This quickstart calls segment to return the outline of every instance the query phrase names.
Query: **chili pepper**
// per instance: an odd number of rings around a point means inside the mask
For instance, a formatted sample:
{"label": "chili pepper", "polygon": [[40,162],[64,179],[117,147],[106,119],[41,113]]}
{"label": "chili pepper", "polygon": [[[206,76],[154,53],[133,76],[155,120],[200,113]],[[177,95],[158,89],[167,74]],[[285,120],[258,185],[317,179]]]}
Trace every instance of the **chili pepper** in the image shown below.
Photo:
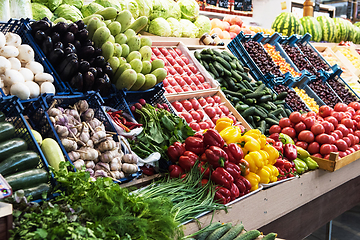
{"label": "chili pepper", "polygon": [[215,130],[219,132],[220,132],[227,127],[228,127],[232,126],[233,122],[233,120],[227,117],[222,117],[224,118],[219,118],[216,122]]}
{"label": "chili pepper", "polygon": [[224,169],[228,172],[229,172],[232,177],[234,178],[234,180],[238,179],[241,175],[241,170],[240,166],[239,166],[236,164],[228,161],[228,162],[225,163],[225,165]]}
{"label": "chili pepper", "polygon": [[185,146],[186,150],[194,152],[196,154],[201,155],[205,150],[203,140],[202,138],[190,136],[185,141]]}
{"label": "chili pepper", "polygon": [[318,163],[310,157],[309,157],[302,159],[307,165],[310,170],[313,170],[319,167]]}
{"label": "chili pepper", "polygon": [[170,165],[168,169],[170,173],[170,177],[173,178],[178,178],[183,174],[184,170],[178,165]]}
{"label": "chili pepper", "polygon": [[260,181],[260,177],[256,174],[252,172],[250,172],[245,178],[251,183],[251,187],[252,186],[250,191],[254,191],[254,190],[258,189],[258,185]]}
{"label": "chili pepper", "polygon": [[227,127],[220,132],[220,135],[224,140],[227,144],[239,142],[241,138],[241,131],[239,127],[237,126],[229,126],[231,127]]}
{"label": "chili pepper", "polygon": [[284,157],[285,157],[290,161],[291,161],[297,158],[297,150],[295,145],[288,143],[289,144],[285,144],[284,149]]}
{"label": "chili pepper", "polygon": [[230,190],[231,196],[231,201],[232,201],[239,197],[240,196],[240,192],[237,186],[233,183],[232,182]]}
{"label": "chili pepper", "polygon": [[130,126],[129,129],[131,130],[137,127],[133,125],[134,126]]}
{"label": "chili pepper", "polygon": [[155,174],[155,171],[154,167],[150,166],[149,167],[147,166],[141,166],[140,169],[142,170],[143,174],[150,176]]}
{"label": "chili pepper", "polygon": [[295,144],[293,140],[290,136],[286,135],[287,134],[280,133],[279,136],[279,140],[281,140],[281,141],[284,145],[289,143],[291,144]]}
{"label": "chili pepper", "polygon": [[273,147],[275,144],[275,140],[271,138],[266,138],[267,143],[272,145]]}
{"label": "chili pepper", "polygon": [[224,141],[223,139],[217,131],[213,129],[208,129],[203,135],[203,139],[204,145],[205,147],[210,146],[216,146],[222,148],[224,145]]}
{"label": "chili pepper", "polygon": [[264,165],[264,160],[262,155],[257,151],[255,152],[251,152],[244,157],[244,158],[249,164],[250,172],[254,172],[253,173],[257,172],[258,169],[263,167]]}
{"label": "chili pepper", "polygon": [[247,135],[246,135],[241,138],[241,146],[243,149],[244,154],[248,152],[253,152],[258,151],[262,148],[260,148],[260,143],[252,137]]}
{"label": "chili pepper", "polygon": [[215,195],[214,197],[215,201],[216,201],[222,204],[226,204],[230,202],[231,200],[231,194],[230,190],[227,189],[223,187],[218,186],[216,187],[215,188]]}
{"label": "chili pepper", "polygon": [[280,141],[276,142],[274,142],[276,143],[272,146],[277,150],[282,154],[283,154],[283,143]]}
{"label": "chili pepper", "polygon": [[260,178],[260,183],[267,184],[270,182],[270,178],[271,174],[269,169],[268,169],[264,166],[263,168],[259,169],[256,173]]}
{"label": "chili pepper", "polygon": [[202,185],[200,186],[205,186],[208,182],[210,180],[206,179],[201,179],[200,184]]}
{"label": "chili pepper", "polygon": [[140,127],[144,125],[142,124],[136,123],[128,121],[126,122],[126,126],[130,127],[133,126]]}
{"label": "chili pepper", "polygon": [[173,162],[173,163],[177,162],[179,158],[185,151],[185,147],[179,142],[176,142],[172,144],[174,145],[169,146],[169,148],[167,150],[167,154],[169,158],[169,160]]}
{"label": "chili pepper", "polygon": [[207,163],[208,162],[200,162],[198,165],[198,166],[200,170],[201,174],[203,174],[203,178],[204,178],[208,179],[210,175],[210,168]]}
{"label": "chili pepper", "polygon": [[205,152],[207,161],[209,162],[214,169],[221,166],[222,167],[224,167],[225,163],[228,161],[228,157],[226,153],[223,149],[220,148],[215,146],[211,146],[210,148],[206,149],[206,151]]}
{"label": "chili pepper", "polygon": [[188,175],[185,173],[183,174],[182,174],[180,178],[183,179]]}
{"label": "chili pepper", "polygon": [[112,114],[122,114],[123,112],[123,110],[119,110],[114,112],[108,111]]}
{"label": "chili pepper", "polygon": [[186,171],[190,171],[191,169],[194,165],[198,158],[198,156],[194,153],[190,151],[185,151],[182,156],[179,157],[178,164]]}
{"label": "chili pepper", "polygon": [[223,148],[226,153],[227,153],[229,161],[236,164],[240,163],[240,161],[244,156],[242,149],[236,144],[234,143],[230,143],[229,145]]}
{"label": "chili pepper", "polygon": [[295,164],[296,172],[299,174],[301,174],[305,172],[308,168],[307,164],[305,162],[298,158],[297,158],[293,160],[294,164]]}
{"label": "chili pepper", "polygon": [[130,129],[121,123],[119,119],[111,115],[110,116],[114,122],[118,125],[124,130],[127,132],[130,132]]}
{"label": "chili pepper", "polygon": [[241,175],[244,176],[248,175],[250,171],[249,167],[249,163],[244,159],[241,159],[239,164],[241,171]]}
{"label": "chili pepper", "polygon": [[310,156],[309,152],[304,149],[300,147],[296,146],[297,152],[297,154],[298,158],[302,159],[302,160],[306,158],[310,157]]}
{"label": "chili pepper", "polygon": [[228,189],[232,188],[231,187],[231,183],[235,182],[234,181],[234,179],[229,172],[227,172],[224,168],[220,167],[218,167],[212,172],[211,176],[211,180],[217,184],[222,186]]}
{"label": "chili pepper", "polygon": [[200,157],[200,161],[205,162],[207,162],[206,153],[204,152]]}

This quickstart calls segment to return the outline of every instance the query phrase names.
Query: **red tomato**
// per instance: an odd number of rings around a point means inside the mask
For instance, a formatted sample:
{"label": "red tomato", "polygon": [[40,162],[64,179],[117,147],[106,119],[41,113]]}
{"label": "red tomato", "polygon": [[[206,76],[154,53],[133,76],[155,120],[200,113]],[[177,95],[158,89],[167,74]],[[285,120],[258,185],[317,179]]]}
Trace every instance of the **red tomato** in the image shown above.
{"label": "red tomato", "polygon": [[228,114],[227,117],[231,119],[232,119],[234,124],[237,122],[237,119],[235,118],[236,117],[230,114]]}
{"label": "red tomato", "polygon": [[324,134],[317,135],[315,139],[317,143],[318,142],[320,144],[326,144],[326,143],[330,144],[331,142],[331,140],[330,135],[324,133]]}
{"label": "red tomato", "polygon": [[348,128],[347,129],[345,125],[341,124],[339,124],[336,129],[336,130],[340,130],[342,133],[345,138],[349,133],[349,129]]}
{"label": "red tomato", "polygon": [[339,138],[338,133],[337,135],[334,131],[333,133],[332,131],[331,136],[333,136],[335,140],[338,140]]}
{"label": "red tomato", "polygon": [[315,153],[317,154],[314,154],[311,156],[319,158],[323,158],[323,156],[319,153]]}
{"label": "red tomato", "polygon": [[343,158],[343,157],[347,156],[347,153],[345,152],[339,151],[339,158]]}
{"label": "red tomato", "polygon": [[355,111],[360,110],[360,103],[358,102],[350,102],[352,103],[348,104],[348,107],[352,107]]}
{"label": "red tomato", "polygon": [[211,118],[215,117],[216,115],[216,110],[212,107],[208,106],[204,108],[205,113]]}
{"label": "red tomato", "polygon": [[357,144],[352,147],[357,151],[360,150],[360,145]]}
{"label": "red tomato", "polygon": [[201,85],[206,89],[210,89],[211,87],[209,83],[206,82]]}
{"label": "red tomato", "polygon": [[207,122],[209,126],[209,128],[214,128],[215,126],[215,125],[210,119],[206,119],[205,122]]}
{"label": "red tomato", "polygon": [[161,51],[157,48],[153,47],[152,50],[152,51],[156,56],[161,55]]}
{"label": "red tomato", "polygon": [[353,134],[349,133],[347,137],[351,140],[351,146],[355,145],[356,144],[355,141],[355,136]]}
{"label": "red tomato", "polygon": [[344,152],[348,155],[350,155],[352,153],[349,149]]}
{"label": "red tomato", "polygon": [[197,74],[198,73],[198,69],[192,64],[188,64],[188,67],[193,74]]}
{"label": "red tomato", "polygon": [[207,100],[206,102],[205,98],[202,97],[198,99],[198,101],[202,107],[206,105],[207,104]]}
{"label": "red tomato", "polygon": [[175,51],[171,49],[168,50],[168,51],[173,58],[177,57],[177,55]]}
{"label": "red tomato", "polygon": [[219,115],[219,116],[223,114],[221,110],[218,106],[215,106],[214,108],[217,115]]}
{"label": "red tomato", "polygon": [[316,116],[316,122],[320,122],[319,123],[323,121],[325,121],[323,120],[325,119],[320,116]]}
{"label": "red tomato", "polygon": [[305,113],[304,112],[301,116],[301,120],[303,121],[307,116],[308,118],[308,112]]}
{"label": "red tomato", "polygon": [[184,72],[183,68],[178,64],[175,64],[173,67],[181,76]]}
{"label": "red tomato", "polygon": [[351,115],[351,117],[355,115],[355,110],[353,108],[349,107],[348,106],[346,113],[350,113]]}
{"label": "red tomato", "polygon": [[331,115],[331,113],[333,110],[330,106],[324,105],[320,107],[319,110],[319,115],[324,118]]}
{"label": "red tomato", "polygon": [[218,116],[216,116],[211,119],[214,124],[216,124],[216,121],[221,117]]}
{"label": "red tomato", "polygon": [[314,135],[318,135],[324,133],[325,133],[325,129],[322,124],[316,123],[311,127],[311,131]]}
{"label": "red tomato", "polygon": [[167,93],[176,93],[176,91],[171,87],[166,87],[165,89]]}
{"label": "red tomato", "polygon": [[196,100],[198,99],[193,98],[189,100],[191,103],[194,110],[198,110],[200,107],[200,105],[198,101]]}
{"label": "red tomato", "polygon": [[179,113],[180,117],[181,117],[185,119],[187,123],[189,123],[193,121],[193,119],[190,113],[186,112],[182,112],[180,115]]}
{"label": "red tomato", "polygon": [[202,130],[208,129],[209,128],[209,124],[206,122],[200,122],[199,125]]}
{"label": "red tomato", "polygon": [[306,129],[306,127],[305,123],[301,122],[300,122],[296,124],[294,128],[297,133],[299,133],[304,130]]}
{"label": "red tomato", "polygon": [[190,77],[186,75],[182,75],[184,76],[181,76],[184,81],[189,85],[193,84],[192,83],[192,81]]}
{"label": "red tomato", "polygon": [[[270,135],[274,133],[280,133],[281,131],[281,127],[278,125],[272,125],[269,130],[269,133]],[[360,130],[359,133],[360,135]]]}
{"label": "red tomato", "polygon": [[282,118],[281,120],[280,118],[279,125],[281,128],[290,127],[291,123],[290,119],[288,118]]}
{"label": "red tomato", "polygon": [[199,131],[201,129],[199,124],[195,122],[192,122],[188,125],[195,131]]}
{"label": "red tomato", "polygon": [[214,99],[214,102],[220,104],[221,103],[221,99],[220,96],[216,95],[215,94],[212,98]]}
{"label": "red tomato", "polygon": [[176,62],[174,58],[170,55],[166,56],[166,59],[172,66],[176,64]]}
{"label": "red tomato", "polygon": [[171,103],[172,105],[176,110],[176,111],[181,112],[185,109],[184,108],[183,105],[179,102],[177,101],[175,101]]}
{"label": "red tomato", "polygon": [[181,56],[182,61],[186,63],[184,64],[189,64],[189,60],[186,56],[182,55],[184,56]]}
{"label": "red tomato", "polygon": [[330,153],[332,150],[332,148],[330,144],[323,144],[320,148],[320,154],[325,155],[330,154]]}
{"label": "red tomato", "polygon": [[360,130],[356,130],[354,133],[354,135],[360,138]]}
{"label": "red tomato", "polygon": [[185,100],[181,101],[181,103],[185,109],[186,111],[190,111],[193,107],[192,108],[192,103],[188,100]]}
{"label": "red tomato", "polygon": [[219,107],[221,110],[226,116],[229,115],[230,111],[229,111],[228,107],[227,107],[224,105],[220,105]]}
{"label": "red tomato", "polygon": [[335,128],[336,128],[338,124],[338,120],[334,117],[333,116],[329,116],[324,119],[324,120],[329,122],[333,124]]}
{"label": "red tomato", "polygon": [[188,86],[184,86],[183,89],[184,92],[192,91],[192,89]]}
{"label": "red tomato", "polygon": [[297,112],[292,112],[289,117],[290,121],[294,124],[295,124],[299,123],[302,119],[301,117],[301,113]]}
{"label": "red tomato", "polygon": [[341,124],[343,124],[348,128],[353,128],[354,124],[352,119],[347,118],[344,118],[341,120]]}
{"label": "red tomato", "polygon": [[177,93],[182,92],[183,92],[183,91],[180,86],[174,86],[173,88]]}
{"label": "red tomato", "polygon": [[331,154],[328,154],[323,157],[325,159],[329,159],[330,155]]}
{"label": "red tomato", "polygon": [[205,98],[205,99],[208,104],[210,104],[210,106],[213,106],[215,102],[215,100],[210,96],[208,97]]}
{"label": "red tomato", "polygon": [[[315,117],[307,117],[302,121],[305,123],[306,127],[306,129],[310,130],[311,128],[315,123]],[[310,111],[308,114],[311,113]]]}
{"label": "red tomato", "polygon": [[347,150],[349,146],[347,144],[343,139],[340,139],[336,141],[335,144],[337,147],[339,151],[345,151]]}
{"label": "red tomato", "polygon": [[295,128],[288,127],[286,127],[282,129],[281,133],[283,133],[289,136],[293,139],[296,138],[296,133],[294,129]]}
{"label": "red tomato", "polygon": [[295,145],[302,148],[306,150],[308,146],[308,143],[303,141],[297,141],[297,143]]}
{"label": "red tomato", "polygon": [[358,136],[354,135],[355,140],[355,144],[358,144],[360,142],[360,138]]}
{"label": "red tomato", "polygon": [[341,121],[342,118],[339,112],[335,112],[335,111],[331,113],[331,117],[332,115],[335,119],[336,117],[336,119],[338,122]]}
{"label": "red tomato", "polygon": [[352,145],[350,138],[348,137],[343,137],[343,140],[347,143],[348,147],[351,147],[351,143]]}
{"label": "red tomato", "polygon": [[351,153],[354,153],[355,151],[355,149],[351,147],[348,149]]}
{"label": "red tomato", "polygon": [[176,48],[174,49],[176,53],[180,56],[182,55],[182,53],[180,49]]}
{"label": "red tomato", "polygon": [[334,110],[338,112],[345,112],[347,108],[347,105],[343,103],[338,103],[334,106]]}
{"label": "red tomato", "polygon": [[195,111],[198,113],[199,113],[201,121],[204,117],[205,115],[205,112],[203,110],[199,109]]}
{"label": "red tomato", "polygon": [[336,145],[335,144],[331,144],[331,152],[338,152],[338,149]]}
{"label": "red tomato", "polygon": [[308,130],[305,130],[301,131],[298,135],[298,140],[300,141],[304,141],[308,143],[309,143],[313,142],[315,137],[314,138],[314,134],[310,131]]}
{"label": "red tomato", "polygon": [[316,113],[314,112],[308,112],[307,115],[307,117],[316,117]]}
{"label": "red tomato", "polygon": [[163,81],[163,85],[164,87],[168,87],[169,85],[168,79],[166,77]]}
{"label": "red tomato", "polygon": [[201,117],[199,113],[196,111],[192,110],[190,113],[192,117],[196,122],[200,122],[201,121]]}
{"label": "red tomato", "polygon": [[334,131],[334,125],[331,123],[327,121],[323,121],[321,124],[324,128],[325,129],[325,133],[329,134]]}
{"label": "red tomato", "polygon": [[195,75],[201,83],[204,83],[205,82],[204,78],[201,74],[197,74]]}

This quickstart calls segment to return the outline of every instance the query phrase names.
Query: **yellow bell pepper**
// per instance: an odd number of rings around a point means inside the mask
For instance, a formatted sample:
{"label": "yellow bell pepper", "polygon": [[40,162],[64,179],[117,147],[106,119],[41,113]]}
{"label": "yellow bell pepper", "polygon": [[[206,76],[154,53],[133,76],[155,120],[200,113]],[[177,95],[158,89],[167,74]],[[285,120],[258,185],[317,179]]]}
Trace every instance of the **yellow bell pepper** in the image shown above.
{"label": "yellow bell pepper", "polygon": [[252,129],[244,133],[244,136],[250,136],[256,139],[260,137],[262,134],[260,130],[256,129]]}
{"label": "yellow bell pepper", "polygon": [[241,129],[237,126],[229,126],[224,129],[219,133],[220,135],[224,140],[227,144],[233,143],[240,142],[241,138]]}
{"label": "yellow bell pepper", "polygon": [[269,155],[266,151],[262,150],[259,151],[259,152],[262,156],[264,161],[264,165],[267,165],[268,163]]}
{"label": "yellow bell pepper", "polygon": [[267,184],[270,182],[271,170],[271,169],[266,166],[262,167],[264,168],[259,169],[256,173],[260,178],[260,183]]}
{"label": "yellow bell pepper", "polygon": [[267,144],[261,149],[267,152],[269,154],[268,163],[271,165],[275,164],[277,159],[279,158],[279,153],[272,145],[268,144]]}
{"label": "yellow bell pepper", "polygon": [[260,147],[261,149],[264,148],[267,143],[266,138],[266,136],[265,135],[261,135],[259,139],[258,140],[260,144]]}
{"label": "yellow bell pepper", "polygon": [[265,169],[265,167],[269,169],[270,169],[271,173],[270,174],[270,182],[276,182],[278,179],[277,178],[279,174],[279,172],[277,168],[275,166],[271,165],[268,165],[264,167]]}
{"label": "yellow bell pepper", "polygon": [[215,131],[216,129],[219,133],[220,132],[224,129],[228,127],[232,126],[233,122],[233,120],[227,117],[222,117],[224,118],[219,118],[216,122]]}
{"label": "yellow bell pepper", "polygon": [[256,174],[252,172],[251,172],[246,176],[244,177],[251,183],[252,189],[251,187],[250,191],[254,191],[254,190],[258,189],[258,185],[260,181],[260,177]]}
{"label": "yellow bell pepper", "polygon": [[252,137],[248,135],[243,135],[240,142],[242,147],[245,154],[248,152],[251,152],[258,151],[262,148],[260,148],[260,144],[257,140]]}
{"label": "yellow bell pepper", "polygon": [[255,151],[247,154],[244,158],[249,164],[249,167],[250,171],[254,173],[258,171],[257,170],[261,168],[265,165],[263,157],[260,152],[256,151]]}

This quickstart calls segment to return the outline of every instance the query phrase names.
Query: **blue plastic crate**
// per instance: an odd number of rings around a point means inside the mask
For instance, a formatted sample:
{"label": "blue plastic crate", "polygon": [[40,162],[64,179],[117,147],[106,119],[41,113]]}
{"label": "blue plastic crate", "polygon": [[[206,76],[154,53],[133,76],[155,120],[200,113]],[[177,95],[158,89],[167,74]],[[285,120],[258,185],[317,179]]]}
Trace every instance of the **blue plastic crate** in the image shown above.
{"label": "blue plastic crate", "polygon": [[[35,54],[34,60],[42,64],[44,68],[44,72],[51,74],[54,79],[53,85],[54,84],[57,94],[66,94],[70,93],[69,89],[65,86],[63,82],[61,82],[59,77],[41,51],[38,46],[35,42],[30,32],[25,23],[26,20],[23,19],[19,20],[10,19],[7,23],[0,22],[0,31],[4,33],[10,32],[18,34],[22,38],[22,43],[30,45],[33,49]],[[28,100],[21,100],[21,103],[26,103],[32,101],[32,99]]]}
{"label": "blue plastic crate", "polygon": [[[332,80],[334,80],[340,82],[344,87],[345,88],[349,90],[352,95],[356,98],[356,101],[360,101],[360,97],[359,96],[340,76],[341,75],[335,75],[326,79],[326,83],[333,89],[330,83],[328,83]],[[343,99],[339,96],[343,102],[347,104],[351,102],[344,101],[347,99]],[[333,90],[334,92],[336,91],[334,90]]]}

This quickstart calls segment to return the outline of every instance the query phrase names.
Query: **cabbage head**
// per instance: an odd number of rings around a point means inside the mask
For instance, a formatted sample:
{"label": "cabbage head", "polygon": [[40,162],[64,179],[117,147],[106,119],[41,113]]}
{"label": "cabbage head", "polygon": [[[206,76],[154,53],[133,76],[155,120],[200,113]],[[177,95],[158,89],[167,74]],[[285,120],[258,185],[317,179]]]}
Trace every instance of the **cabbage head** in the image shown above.
{"label": "cabbage head", "polygon": [[180,19],[180,24],[182,28],[182,37],[192,38],[196,38],[198,36],[199,30],[195,25],[195,24],[190,21],[191,20],[184,19]]}
{"label": "cabbage head", "polygon": [[53,16],[53,13],[44,5],[37,3],[32,3],[32,9],[33,19],[36,20],[40,20],[46,17],[51,20]]}
{"label": "cabbage head", "polygon": [[62,0],[33,0],[30,2],[34,3],[38,3],[44,5],[49,9],[51,10],[49,11],[53,11],[62,4]]}
{"label": "cabbage head", "polygon": [[64,4],[68,4],[74,6],[79,9],[81,9],[83,5],[83,0],[63,0],[62,4],[63,3]]}
{"label": "cabbage head", "polygon": [[180,8],[182,16],[183,19],[187,19],[191,21],[195,21],[199,14],[199,7],[198,3],[194,0],[180,0],[177,2]]}
{"label": "cabbage head", "polygon": [[176,20],[180,20],[181,16],[181,11],[179,5],[173,0],[166,0],[168,1],[169,9],[168,18],[172,17],[173,18],[178,19]]}
{"label": "cabbage head", "polygon": [[158,17],[150,22],[149,31],[149,33],[159,36],[165,37],[169,37],[171,33],[171,28],[169,24],[164,18],[160,17]]}
{"label": "cabbage head", "polygon": [[199,29],[199,32],[197,37],[199,38],[205,33],[209,33],[211,30],[211,23],[209,18],[203,15],[199,15],[195,22],[194,21],[195,26]]}
{"label": "cabbage head", "polygon": [[129,0],[127,3],[127,8],[131,13],[134,19],[137,19],[139,16],[139,8],[138,4],[136,0]]}
{"label": "cabbage head", "polygon": [[121,11],[126,10],[128,10],[127,0],[120,0],[116,3],[120,6],[121,10]]}
{"label": "cabbage head", "polygon": [[73,22],[75,22],[82,19],[83,17],[79,9],[74,6],[73,6],[66,4],[62,4],[55,10],[54,14],[58,17],[62,17]]}
{"label": "cabbage head", "polygon": [[122,11],[120,4],[117,0],[96,0],[93,2],[97,3],[106,8],[107,7],[113,7],[117,9],[118,11]]}
{"label": "cabbage head", "polygon": [[104,7],[99,4],[95,3],[96,2],[92,2],[89,4],[85,5],[81,8],[81,12],[84,18],[85,17],[86,17],[91,15],[100,10],[104,9]]}
{"label": "cabbage head", "polygon": [[156,18],[160,17],[166,19],[168,18],[169,10],[168,2],[165,0],[153,0],[153,8],[152,13],[150,16],[150,20],[156,19]]}
{"label": "cabbage head", "polygon": [[138,6],[138,10],[139,14],[137,15],[142,16],[144,16],[149,17],[151,12],[150,7],[148,5],[147,1],[143,0],[136,0],[136,2]]}
{"label": "cabbage head", "polygon": [[182,28],[179,21],[176,19],[172,17],[169,17],[167,20],[167,21],[169,24],[171,29],[171,33],[170,37],[181,37],[182,32]]}

